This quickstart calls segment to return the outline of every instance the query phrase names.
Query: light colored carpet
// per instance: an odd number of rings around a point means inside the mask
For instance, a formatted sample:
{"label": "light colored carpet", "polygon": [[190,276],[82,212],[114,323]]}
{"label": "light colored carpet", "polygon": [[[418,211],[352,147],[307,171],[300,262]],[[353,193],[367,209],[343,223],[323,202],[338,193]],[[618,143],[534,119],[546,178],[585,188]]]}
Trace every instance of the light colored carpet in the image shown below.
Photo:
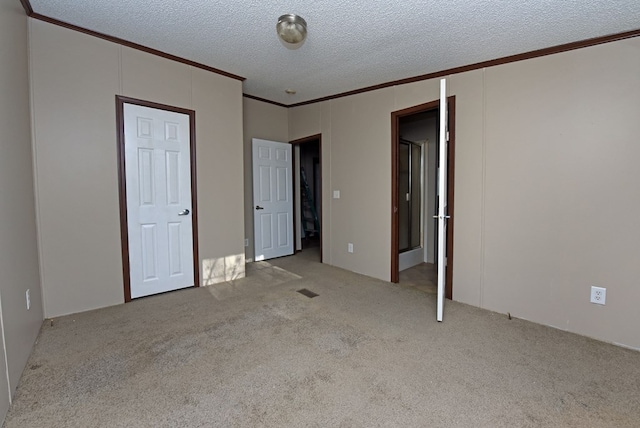
{"label": "light colored carpet", "polygon": [[[398,286],[314,262],[313,252],[300,255],[249,265],[249,277],[209,288],[190,289],[139,300],[128,304],[64,317],[45,324],[24,373],[4,427],[384,427],[640,427],[640,353],[469,306],[447,301],[444,324],[435,322],[435,295]],[[320,295],[311,299],[295,291],[304,287]]]}

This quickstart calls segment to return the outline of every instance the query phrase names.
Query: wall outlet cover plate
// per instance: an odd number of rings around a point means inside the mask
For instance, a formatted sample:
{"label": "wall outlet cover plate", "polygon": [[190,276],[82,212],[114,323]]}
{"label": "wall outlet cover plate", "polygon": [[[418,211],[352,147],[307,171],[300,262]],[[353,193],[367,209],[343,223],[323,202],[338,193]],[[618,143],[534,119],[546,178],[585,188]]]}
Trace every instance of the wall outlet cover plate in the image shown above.
{"label": "wall outlet cover plate", "polygon": [[590,302],[595,304],[604,305],[605,305],[606,301],[606,288],[593,286],[591,288],[591,293]]}

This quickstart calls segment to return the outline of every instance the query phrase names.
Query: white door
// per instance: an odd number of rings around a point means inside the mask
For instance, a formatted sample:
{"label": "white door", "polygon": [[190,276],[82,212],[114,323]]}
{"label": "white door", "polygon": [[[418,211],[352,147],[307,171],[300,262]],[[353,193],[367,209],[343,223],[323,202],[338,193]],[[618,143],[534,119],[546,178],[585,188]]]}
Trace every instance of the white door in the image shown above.
{"label": "white door", "polygon": [[293,254],[293,210],[292,167],[292,144],[256,139],[252,139],[253,165],[253,190],[254,227],[255,261],[259,261]]}
{"label": "white door", "polygon": [[446,231],[448,215],[447,214],[447,162],[448,130],[447,109],[446,86],[446,79],[441,79],[440,84],[440,94],[439,117],[440,122],[439,149],[438,190],[438,239],[437,262],[437,321],[443,321],[443,312],[445,287],[446,261],[446,241],[447,235]]}
{"label": "white door", "polygon": [[125,160],[127,217],[131,299],[188,287],[195,286],[193,255],[192,211],[191,203],[190,124],[190,115],[124,103]]}

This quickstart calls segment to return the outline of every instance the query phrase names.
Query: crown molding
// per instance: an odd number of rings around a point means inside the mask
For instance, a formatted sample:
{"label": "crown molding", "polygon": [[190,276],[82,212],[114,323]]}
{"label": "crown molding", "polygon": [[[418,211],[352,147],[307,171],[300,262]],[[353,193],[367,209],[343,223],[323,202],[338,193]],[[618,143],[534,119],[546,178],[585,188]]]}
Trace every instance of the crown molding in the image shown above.
{"label": "crown molding", "polygon": [[[374,85],[289,105],[247,94],[243,94],[244,97],[286,108],[291,108],[335,99],[394,86],[402,85],[461,73],[540,57],[603,44],[640,36],[640,29],[628,31],[569,43],[499,58],[412,77]],[[182,63],[241,81],[247,80],[245,78],[199,63],[122,39],[97,32],[36,13],[33,10],[29,0],[20,0],[28,17],[36,19],[96,37]]]}
{"label": "crown molding", "polygon": [[35,19],[72,30],[115,43],[124,46],[181,63],[217,74],[241,81],[247,80],[245,78],[204,64],[193,61],[136,43],[102,33],[91,30],[53,18],[34,12],[29,1],[30,0],[20,0],[24,8],[26,13],[30,18]]}
{"label": "crown molding", "polygon": [[499,58],[431,73],[375,85],[320,98],[289,105],[287,106],[291,108],[315,103],[344,97],[389,87],[395,86],[462,73],[479,69],[492,67],[509,63],[521,61],[564,52],[622,40],[640,36],[640,29],[573,42],[514,55]]}

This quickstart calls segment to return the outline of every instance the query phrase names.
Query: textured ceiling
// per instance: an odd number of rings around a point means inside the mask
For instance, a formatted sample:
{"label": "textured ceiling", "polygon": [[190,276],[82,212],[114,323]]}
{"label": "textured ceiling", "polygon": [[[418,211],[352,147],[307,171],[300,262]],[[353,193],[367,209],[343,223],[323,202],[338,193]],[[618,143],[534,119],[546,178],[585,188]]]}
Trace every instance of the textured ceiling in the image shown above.
{"label": "textured ceiling", "polygon": [[[30,0],[35,13],[139,44],[244,77],[244,93],[288,105],[397,80],[566,43],[640,28],[640,0],[539,0],[535,1],[513,0],[365,0],[294,0],[181,0]],[[278,17],[286,13],[300,14],[308,23],[308,38],[297,50],[287,49],[277,38],[275,27]],[[290,96],[283,91],[288,87],[298,91]]]}

